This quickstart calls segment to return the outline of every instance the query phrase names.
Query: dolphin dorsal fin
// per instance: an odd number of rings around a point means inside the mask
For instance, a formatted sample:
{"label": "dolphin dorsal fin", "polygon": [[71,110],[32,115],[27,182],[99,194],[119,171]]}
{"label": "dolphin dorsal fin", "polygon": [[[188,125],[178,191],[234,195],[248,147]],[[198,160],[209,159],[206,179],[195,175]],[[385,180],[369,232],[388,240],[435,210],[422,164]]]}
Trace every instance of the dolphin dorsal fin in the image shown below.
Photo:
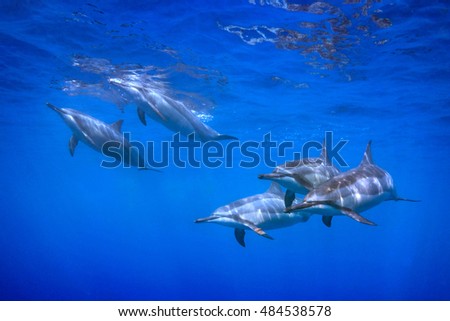
{"label": "dolphin dorsal fin", "polygon": [[326,143],[326,139],[324,139],[322,143],[322,148],[321,152],[320,157],[321,158],[324,160],[326,165],[329,165],[330,163],[329,157],[328,156]]}
{"label": "dolphin dorsal fin", "polygon": [[111,124],[111,127],[120,132],[122,131],[121,129],[123,122],[122,118],[121,120],[116,121],[115,123]]}
{"label": "dolphin dorsal fin", "polygon": [[371,145],[372,141],[370,140],[367,145],[363,158],[360,165],[367,164],[365,165],[373,164],[372,154],[371,149]]}
{"label": "dolphin dorsal fin", "polygon": [[268,190],[267,189],[267,193],[270,193],[278,195],[284,195],[284,194],[279,184],[275,182],[272,182]]}

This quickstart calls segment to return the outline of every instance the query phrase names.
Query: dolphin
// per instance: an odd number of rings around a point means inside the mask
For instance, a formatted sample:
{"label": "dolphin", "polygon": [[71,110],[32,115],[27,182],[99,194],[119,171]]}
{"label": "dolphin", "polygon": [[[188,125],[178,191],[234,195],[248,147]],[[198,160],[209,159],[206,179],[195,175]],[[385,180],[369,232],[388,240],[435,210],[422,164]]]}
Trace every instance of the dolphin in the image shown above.
{"label": "dolphin", "polygon": [[278,166],[274,169],[272,173],[259,175],[258,178],[261,179],[270,180],[278,183],[287,189],[285,196],[285,206],[287,207],[291,206],[293,201],[295,198],[295,193],[305,195],[322,184],[340,173],[339,169],[332,165],[328,158],[325,140],[322,145],[322,149],[320,157],[316,158],[305,158],[288,162]]}
{"label": "dolphin", "polygon": [[164,89],[155,84],[152,86],[148,85],[144,87],[138,79],[129,75],[130,79],[114,78],[109,78],[109,83],[123,89],[131,95],[136,103],[138,116],[141,122],[146,125],[146,115],[165,126],[167,128],[174,132],[180,132],[182,135],[187,136],[193,133],[203,142],[214,140],[237,140],[237,137],[221,134],[204,123],[186,107],[184,103],[171,97],[166,94]]}
{"label": "dolphin", "polygon": [[290,226],[301,222],[305,222],[309,219],[310,215],[307,211],[296,213],[282,213],[285,208],[284,203],[284,194],[278,183],[273,182],[270,187],[266,192],[241,199],[219,208],[214,211],[211,216],[195,220],[195,223],[211,222],[234,228],[234,234],[237,241],[241,246],[245,247],[245,230],[252,230],[257,234],[272,240],[273,238],[263,230],[277,229]]}
{"label": "dolphin", "polygon": [[308,193],[302,202],[287,208],[285,211],[289,213],[306,209],[314,213],[322,215],[322,222],[330,228],[332,217],[338,215],[345,215],[361,223],[372,225],[376,224],[358,214],[371,208],[386,200],[405,201],[417,202],[418,201],[398,197],[396,191],[392,177],[388,172],[375,165],[372,158],[371,147],[371,141],[368,142],[362,161],[358,167],[335,176],[322,184]]}
{"label": "dolphin", "polygon": [[68,108],[59,108],[47,102],[47,106],[59,114],[64,121],[72,131],[73,134],[69,141],[69,149],[71,156],[73,156],[78,142],[81,141],[96,151],[101,152],[104,144],[110,142],[115,142],[119,144],[120,148],[117,148],[125,163],[143,169],[157,170],[145,167],[143,156],[139,154],[137,150],[133,148],[129,141],[123,137],[123,133],[121,131],[123,120],[119,120],[112,124],[108,124],[91,116],[76,110]]}

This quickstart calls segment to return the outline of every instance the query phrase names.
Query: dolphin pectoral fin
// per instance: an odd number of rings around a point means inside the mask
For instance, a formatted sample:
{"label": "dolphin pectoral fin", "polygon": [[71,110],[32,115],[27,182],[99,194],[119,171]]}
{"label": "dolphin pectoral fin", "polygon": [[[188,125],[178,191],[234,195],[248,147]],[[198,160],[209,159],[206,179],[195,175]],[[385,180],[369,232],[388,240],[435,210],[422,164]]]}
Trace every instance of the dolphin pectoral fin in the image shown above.
{"label": "dolphin pectoral fin", "polygon": [[147,125],[145,116],[145,112],[143,111],[144,110],[138,107],[137,110],[138,115],[139,119],[140,120],[142,124],[146,126]]}
{"label": "dolphin pectoral fin", "polygon": [[245,239],[244,241],[245,235],[245,230],[237,228],[235,228],[234,231],[235,238],[238,243],[243,247],[245,247]]}
{"label": "dolphin pectoral fin", "polygon": [[331,201],[318,201],[316,203],[328,205],[337,209],[343,214],[361,223],[373,226],[376,226],[377,224],[365,218],[356,212],[349,208],[343,207],[340,206]]}
{"label": "dolphin pectoral fin", "polygon": [[322,216],[322,221],[327,227],[331,227],[332,220],[333,216]]}
{"label": "dolphin pectoral fin", "polygon": [[[338,210],[343,214],[361,223],[369,225],[376,226],[375,223],[365,218],[351,209],[344,207],[339,206],[332,201],[326,200],[322,201],[317,201],[303,202],[294,206],[286,208],[284,212],[290,212],[304,209],[318,205],[327,205],[334,208]],[[328,226],[325,222],[324,220],[324,224]],[[331,225],[331,219],[330,222]]]}
{"label": "dolphin pectoral fin", "polygon": [[253,227],[255,228],[253,228],[249,226],[249,228],[250,228],[256,233],[261,236],[262,236],[271,240],[274,240],[274,238],[272,237],[263,230],[262,229],[255,226]]}
{"label": "dolphin pectoral fin", "polygon": [[273,238],[265,232],[265,231],[258,227],[253,223],[247,220],[243,219],[236,215],[233,218],[235,221],[240,223],[243,225],[244,225],[253,231],[257,234],[266,238],[273,240]]}
{"label": "dolphin pectoral fin", "polygon": [[286,190],[286,191],[284,199],[285,205],[286,208],[290,207],[295,199],[295,192],[291,190]]}
{"label": "dolphin pectoral fin", "polygon": [[74,156],[75,149],[78,143],[78,140],[73,134],[69,141],[69,148],[71,156]]}
{"label": "dolphin pectoral fin", "polygon": [[339,207],[339,210],[345,215],[361,223],[373,226],[376,226],[377,224],[365,218],[359,214],[349,208]]}
{"label": "dolphin pectoral fin", "polygon": [[246,221],[242,223],[245,225],[257,234],[266,238],[273,240],[273,238],[265,232],[265,231],[258,227],[254,224],[250,222]]}

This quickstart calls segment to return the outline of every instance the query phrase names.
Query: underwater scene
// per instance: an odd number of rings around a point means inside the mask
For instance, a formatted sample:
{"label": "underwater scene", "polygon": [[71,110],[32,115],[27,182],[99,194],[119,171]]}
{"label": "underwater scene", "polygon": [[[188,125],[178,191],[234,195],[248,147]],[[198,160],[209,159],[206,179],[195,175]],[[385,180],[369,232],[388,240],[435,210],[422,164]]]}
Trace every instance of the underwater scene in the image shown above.
{"label": "underwater scene", "polygon": [[450,5],[449,1],[357,0],[323,1],[270,0],[166,1],[0,1],[0,91],[3,105],[0,112],[0,195],[2,206],[0,213],[0,300],[450,300],[450,213],[447,207],[450,177]]}

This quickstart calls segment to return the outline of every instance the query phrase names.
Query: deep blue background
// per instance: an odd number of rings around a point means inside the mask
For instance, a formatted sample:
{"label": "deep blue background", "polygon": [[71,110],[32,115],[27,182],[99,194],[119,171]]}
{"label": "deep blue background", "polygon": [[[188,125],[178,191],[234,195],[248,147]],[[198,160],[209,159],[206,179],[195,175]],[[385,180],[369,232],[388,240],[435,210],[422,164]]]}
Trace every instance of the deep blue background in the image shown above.
{"label": "deep blue background", "polygon": [[[0,94],[3,102],[0,111],[0,299],[9,300],[450,300],[450,224],[448,204],[450,121],[449,69],[450,17],[448,1],[391,1],[369,8],[369,15],[356,17],[365,3],[351,5],[338,1],[330,2],[342,11],[320,15],[241,1],[144,2],[70,2],[51,5],[43,1],[0,2]],[[133,106],[127,106],[123,114],[111,103],[89,96],[71,96],[60,90],[65,80],[95,77],[83,74],[71,65],[74,54],[107,59],[116,64],[140,64],[171,68],[171,86],[181,91],[195,92],[215,102],[210,125],[222,132],[247,140],[260,140],[269,130],[277,141],[292,140],[300,144],[310,140],[321,140],[326,130],[334,131],[335,137],[350,140],[342,153],[351,167],[358,164],[368,140],[372,138],[374,161],[393,175],[400,196],[421,199],[421,203],[386,202],[364,213],[379,226],[364,226],[344,217],[336,217],[330,230],[325,227],[318,216],[290,228],[271,231],[274,242],[248,232],[246,249],[237,245],[232,229],[217,225],[195,225],[193,221],[234,200],[264,191],[269,185],[255,177],[271,169],[262,164],[253,169],[166,168],[163,174],[133,169],[106,170],[98,167],[102,156],[80,144],[73,159],[66,148],[71,131],[45,104],[48,100],[56,105],[80,109],[108,122],[125,119],[124,127],[142,140],[169,140],[170,132],[152,121],[145,127],[139,123]],[[338,61],[320,57],[319,48],[308,42],[303,49],[289,50],[269,41],[250,45],[222,28],[231,25],[242,27],[264,26],[300,30],[300,21],[320,22],[344,15],[351,21],[347,34],[340,34],[325,23],[325,40],[336,43]],[[388,18],[393,26],[382,28],[377,26],[370,15]],[[191,66],[198,78],[190,76],[181,66]],[[199,66],[208,77],[199,77]]]}

